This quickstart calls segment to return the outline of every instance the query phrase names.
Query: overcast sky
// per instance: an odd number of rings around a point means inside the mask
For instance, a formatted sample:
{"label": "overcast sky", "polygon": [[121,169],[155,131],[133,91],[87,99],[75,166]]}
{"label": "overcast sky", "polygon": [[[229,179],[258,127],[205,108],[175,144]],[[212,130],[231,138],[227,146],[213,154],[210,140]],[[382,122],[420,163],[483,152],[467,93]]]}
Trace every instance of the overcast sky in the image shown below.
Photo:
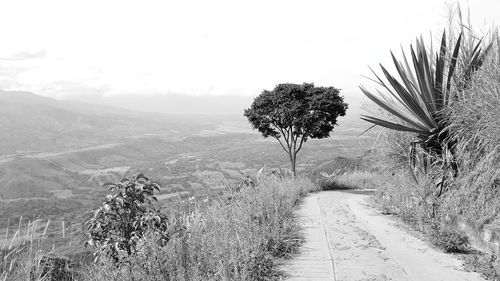
{"label": "overcast sky", "polygon": [[[380,62],[388,61],[390,49],[399,49],[400,44],[407,46],[417,35],[442,30],[447,22],[445,1],[430,0],[394,1],[369,0],[363,1],[348,0],[338,1],[254,1],[78,1],[1,1],[0,8],[0,90],[28,90],[43,95],[57,97],[87,94],[102,94],[107,95],[172,93],[198,95],[256,95],[263,89],[269,89],[282,82],[313,82],[318,85],[339,87],[348,93],[356,93],[358,84],[368,82],[360,76],[368,74],[368,65],[375,66]],[[485,22],[500,22],[500,0],[476,0],[462,5],[470,7],[473,20],[478,28]]]}

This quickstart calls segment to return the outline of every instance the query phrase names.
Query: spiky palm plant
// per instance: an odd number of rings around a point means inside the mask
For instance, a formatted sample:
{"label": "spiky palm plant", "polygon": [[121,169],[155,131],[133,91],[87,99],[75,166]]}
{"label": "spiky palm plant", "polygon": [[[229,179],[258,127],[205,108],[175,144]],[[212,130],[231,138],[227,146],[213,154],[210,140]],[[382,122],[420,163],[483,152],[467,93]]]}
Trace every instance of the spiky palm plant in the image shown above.
{"label": "spiky palm plant", "polygon": [[[466,87],[472,75],[482,64],[490,46],[482,49],[480,40],[472,50],[461,50],[461,45],[463,34],[460,34],[453,48],[448,48],[446,41],[446,32],[443,33],[439,51],[434,54],[432,48],[428,51],[422,38],[416,40],[416,50],[410,45],[411,61],[407,59],[403,50],[403,59],[399,62],[391,51],[392,60],[397,71],[397,76],[390,74],[384,66],[380,66],[386,81],[379,76],[372,69],[375,79],[369,79],[380,85],[385,91],[375,90],[379,94],[374,94],[362,86],[359,87],[366,96],[396,119],[390,118],[386,119],[373,116],[362,115],[362,119],[373,124],[395,130],[416,133],[416,139],[410,146],[410,152],[413,168],[415,165],[416,147],[421,146],[428,156],[433,156],[449,166],[454,167],[453,154],[453,144],[448,139],[447,122],[442,110],[459,97],[458,93]],[[461,61],[460,69],[457,69],[457,61]]]}

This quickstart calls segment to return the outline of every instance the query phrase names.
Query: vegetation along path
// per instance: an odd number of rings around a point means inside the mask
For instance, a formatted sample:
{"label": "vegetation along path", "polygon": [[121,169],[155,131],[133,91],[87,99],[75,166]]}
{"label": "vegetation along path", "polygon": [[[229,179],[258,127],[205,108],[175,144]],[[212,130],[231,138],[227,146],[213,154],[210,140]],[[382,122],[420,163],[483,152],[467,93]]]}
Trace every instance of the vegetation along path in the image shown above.
{"label": "vegetation along path", "polygon": [[464,271],[461,267],[461,262],[450,254],[446,254],[432,248],[426,243],[397,226],[392,218],[382,214],[370,204],[369,197],[366,191],[352,191],[348,192],[336,191],[326,191],[307,196],[297,211],[297,216],[304,229],[306,243],[302,246],[300,254],[281,268],[287,276],[287,280],[315,281],[326,280],[395,280],[434,281],[483,280],[478,274]]}

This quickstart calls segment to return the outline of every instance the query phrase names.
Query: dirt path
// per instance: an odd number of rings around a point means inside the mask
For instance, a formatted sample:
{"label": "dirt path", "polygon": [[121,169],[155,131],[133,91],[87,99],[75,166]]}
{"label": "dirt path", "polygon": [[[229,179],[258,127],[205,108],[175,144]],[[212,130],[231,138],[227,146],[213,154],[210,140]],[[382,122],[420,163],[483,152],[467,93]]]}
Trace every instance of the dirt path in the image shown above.
{"label": "dirt path", "polygon": [[435,281],[484,280],[477,274],[464,271],[461,267],[461,262],[451,255],[436,250],[404,230],[397,227],[391,217],[382,215],[368,203],[368,195],[360,193],[350,192],[331,191],[317,193],[306,197],[302,205],[297,211],[297,215],[300,222],[304,227],[306,242],[303,246],[300,254],[282,267],[283,271],[289,276],[288,280],[318,281],[323,280],[360,280]]}

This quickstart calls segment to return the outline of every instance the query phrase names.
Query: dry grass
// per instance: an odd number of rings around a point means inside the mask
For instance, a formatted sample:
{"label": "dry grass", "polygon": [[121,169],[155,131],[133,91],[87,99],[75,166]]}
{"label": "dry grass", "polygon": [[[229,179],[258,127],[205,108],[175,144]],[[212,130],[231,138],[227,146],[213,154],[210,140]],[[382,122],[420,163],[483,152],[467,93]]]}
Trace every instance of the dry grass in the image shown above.
{"label": "dry grass", "polygon": [[301,231],[293,217],[294,207],[304,195],[318,188],[309,180],[304,178],[293,179],[270,176],[261,180],[256,187],[247,187],[237,192],[230,192],[207,203],[194,203],[193,211],[176,216],[171,222],[170,227],[174,234],[168,243],[161,246],[158,238],[151,232],[142,242],[142,248],[139,254],[133,255],[119,264],[103,259],[94,264],[75,265],[75,261],[56,256],[50,248],[46,249],[45,236],[48,225],[41,226],[39,220],[19,229],[4,248],[0,248],[0,281],[21,280],[147,280],[278,280],[280,273],[276,270],[280,260],[297,251],[302,240]]}
{"label": "dry grass", "polygon": [[280,273],[276,271],[277,261],[295,252],[302,241],[300,230],[293,217],[293,209],[302,196],[316,188],[309,180],[301,178],[297,179],[279,179],[275,177],[268,177],[255,188],[249,187],[237,192],[227,194],[203,207],[199,207],[193,212],[177,217],[171,227],[179,231],[163,248],[158,245],[156,236],[150,235],[145,239],[141,254],[131,257],[118,268],[111,263],[103,261],[98,265],[93,266],[85,278],[87,280],[270,280],[277,279]]}
{"label": "dry grass", "polygon": [[[439,197],[436,182],[445,172],[437,165],[432,166],[426,171],[411,172],[409,165],[408,147],[414,136],[409,133],[386,131],[378,138],[376,148],[372,154],[373,168],[378,169],[385,179],[385,185],[379,185],[377,194],[379,201],[386,212],[399,215],[402,219],[419,228],[425,232],[425,227],[432,223],[436,223],[443,227],[451,227],[453,231],[460,231],[462,227],[459,222],[464,222],[473,228],[474,232],[466,232],[472,240],[482,239],[481,234],[484,229],[491,231],[490,241],[481,241],[494,244],[500,242],[500,183],[500,39],[498,29],[492,29],[484,40],[492,44],[489,56],[481,68],[472,77],[470,86],[458,95],[450,107],[443,113],[446,118],[450,135],[448,141],[455,144],[454,153],[455,159],[458,164],[458,172],[453,176],[447,177],[446,192]],[[490,262],[496,266],[492,270],[500,273],[500,261]],[[498,256],[500,250],[497,246],[489,256]],[[442,241],[445,235],[439,234],[435,239]],[[478,265],[476,270],[483,271]],[[491,272],[485,275],[492,276]]]}
{"label": "dry grass", "polygon": [[319,185],[322,190],[331,190],[354,189],[376,189],[383,184],[384,178],[377,173],[372,171],[359,170],[355,170],[338,175],[330,175],[318,181]]}
{"label": "dry grass", "polygon": [[358,156],[360,157],[353,158],[337,157],[337,158],[321,164],[308,171],[307,176],[320,187],[321,190],[355,189],[372,189],[376,188],[383,183],[383,179],[376,170],[372,168],[369,159],[365,156]]}
{"label": "dry grass", "polygon": [[472,79],[471,85],[446,113],[450,121],[451,140],[457,143],[456,152],[459,168],[459,174],[454,183],[456,188],[446,197],[445,204],[447,212],[465,217],[468,221],[473,222],[477,228],[482,228],[486,225],[499,220],[500,206],[500,79],[500,38],[498,32],[488,60]]}
{"label": "dry grass", "polygon": [[0,246],[0,281],[21,280],[49,280],[48,276],[52,274],[53,268],[47,264],[47,257],[51,255],[51,250],[46,248],[45,240],[47,237],[47,231],[49,227],[50,221],[44,223],[38,220],[24,224],[21,218],[13,235],[9,238],[7,229],[5,238]]}
{"label": "dry grass", "polygon": [[46,240],[49,222],[43,225],[38,220],[24,225],[20,222],[16,232],[0,250],[0,281],[23,280],[147,280],[278,280],[280,273],[276,270],[280,260],[297,251],[302,240],[301,231],[293,217],[294,207],[305,194],[318,189],[310,180],[303,178],[282,178],[270,176],[261,180],[256,187],[248,186],[238,191],[231,190],[224,195],[209,202],[194,202],[190,211],[174,217],[170,226],[174,234],[169,242],[160,246],[159,239],[150,232],[142,242],[142,248],[139,254],[131,256],[122,263],[116,264],[109,260],[102,259],[97,263],[78,264],[78,261],[57,256]]}

